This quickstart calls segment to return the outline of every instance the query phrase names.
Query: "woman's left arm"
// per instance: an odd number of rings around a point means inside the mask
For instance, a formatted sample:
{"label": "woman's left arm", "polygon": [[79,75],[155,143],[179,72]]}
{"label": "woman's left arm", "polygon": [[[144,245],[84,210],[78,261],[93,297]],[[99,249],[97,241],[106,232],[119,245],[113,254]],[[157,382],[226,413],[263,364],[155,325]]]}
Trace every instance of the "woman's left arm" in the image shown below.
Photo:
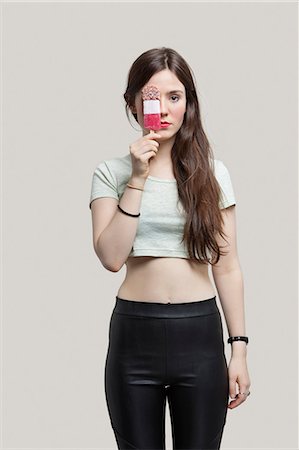
{"label": "woman's left arm", "polygon": [[[236,206],[234,205],[221,210],[224,222],[223,230],[226,236],[226,242],[220,236],[216,239],[219,244],[227,255],[221,256],[216,265],[212,266],[213,277],[225,318],[229,336],[246,336],[245,319],[244,294],[244,287],[243,278],[238,256],[237,249],[236,218],[235,210]],[[239,384],[239,392],[248,392],[250,383],[246,360],[247,354],[247,347],[245,341],[234,341],[231,345],[231,359],[228,367],[229,375],[229,390],[231,399],[237,397],[229,405],[230,408],[234,408],[244,401],[248,397],[245,395],[237,395],[236,384]]]}

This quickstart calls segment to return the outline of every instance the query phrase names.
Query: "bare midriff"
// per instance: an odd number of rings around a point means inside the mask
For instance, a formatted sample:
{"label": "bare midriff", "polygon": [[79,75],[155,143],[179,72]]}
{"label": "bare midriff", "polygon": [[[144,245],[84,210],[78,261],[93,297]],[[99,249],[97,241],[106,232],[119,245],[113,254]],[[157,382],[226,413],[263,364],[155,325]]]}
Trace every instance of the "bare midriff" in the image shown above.
{"label": "bare midriff", "polygon": [[126,276],[118,291],[117,296],[123,299],[137,301],[167,303],[183,303],[206,300],[216,295],[215,289],[210,279],[208,265],[198,263],[185,258],[140,256],[141,257],[130,257],[126,262],[127,271]]}

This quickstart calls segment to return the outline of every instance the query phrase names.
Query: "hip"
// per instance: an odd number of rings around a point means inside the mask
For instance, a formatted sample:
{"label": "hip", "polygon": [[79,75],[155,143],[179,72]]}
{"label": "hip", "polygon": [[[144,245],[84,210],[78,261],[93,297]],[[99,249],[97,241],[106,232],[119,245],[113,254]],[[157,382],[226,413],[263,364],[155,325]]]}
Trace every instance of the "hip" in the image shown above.
{"label": "hip", "polygon": [[225,361],[224,350],[223,329],[221,317],[215,297],[201,301],[175,304],[167,304],[130,301],[116,297],[116,302],[111,317],[109,329],[109,361],[113,360],[123,367],[130,367],[139,361],[143,364],[163,366],[165,360],[172,361],[172,365],[182,364],[188,368],[191,364],[200,367],[201,363],[209,361],[213,367],[220,362],[221,366]]}

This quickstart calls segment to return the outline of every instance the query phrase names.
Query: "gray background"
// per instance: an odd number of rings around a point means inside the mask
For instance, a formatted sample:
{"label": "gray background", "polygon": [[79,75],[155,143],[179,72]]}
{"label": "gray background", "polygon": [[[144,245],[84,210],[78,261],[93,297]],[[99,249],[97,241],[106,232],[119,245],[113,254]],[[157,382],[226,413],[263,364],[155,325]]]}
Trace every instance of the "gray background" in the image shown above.
{"label": "gray background", "polygon": [[[251,380],[251,397],[237,409],[229,410],[222,443],[222,449],[276,449],[297,448],[298,399],[297,376],[298,361],[297,262],[297,3],[166,3],[17,3],[2,3],[2,231],[1,376],[1,448],[117,449],[104,398],[104,366],[108,341],[108,326],[117,291],[125,275],[125,266],[118,274],[106,271],[94,253],[92,245],[91,213],[88,207],[92,173],[102,159],[128,154],[130,144],[141,135],[138,125],[132,128],[126,119],[123,96],[128,70],[139,54],[153,47],[169,46],[181,53],[195,72],[204,126],[216,156],[226,164],[231,174],[237,201],[238,248],[245,284],[246,330],[249,337],[248,364]],[[171,448],[169,412],[167,407],[167,449]],[[226,343],[227,359],[230,355],[230,346]]]}

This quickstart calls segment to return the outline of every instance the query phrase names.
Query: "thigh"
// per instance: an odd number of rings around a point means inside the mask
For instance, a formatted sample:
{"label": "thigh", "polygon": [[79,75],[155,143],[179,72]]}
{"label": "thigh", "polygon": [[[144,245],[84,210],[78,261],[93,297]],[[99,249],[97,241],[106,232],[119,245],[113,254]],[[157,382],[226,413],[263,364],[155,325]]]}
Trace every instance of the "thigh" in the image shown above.
{"label": "thigh", "polygon": [[105,391],[109,415],[119,449],[165,449],[165,416],[166,394],[164,386],[163,374],[165,366],[165,347],[163,343],[165,332],[162,321],[155,318],[142,318],[113,313],[110,321],[109,342],[105,368]]}
{"label": "thigh", "polygon": [[221,317],[219,313],[200,317],[195,317],[168,322],[168,339],[177,345],[177,352],[169,351],[169,373],[172,381],[167,391],[172,427],[174,450],[182,449],[211,450],[219,449],[227,413],[227,408],[229,396],[229,387],[227,367],[224,351]]}

